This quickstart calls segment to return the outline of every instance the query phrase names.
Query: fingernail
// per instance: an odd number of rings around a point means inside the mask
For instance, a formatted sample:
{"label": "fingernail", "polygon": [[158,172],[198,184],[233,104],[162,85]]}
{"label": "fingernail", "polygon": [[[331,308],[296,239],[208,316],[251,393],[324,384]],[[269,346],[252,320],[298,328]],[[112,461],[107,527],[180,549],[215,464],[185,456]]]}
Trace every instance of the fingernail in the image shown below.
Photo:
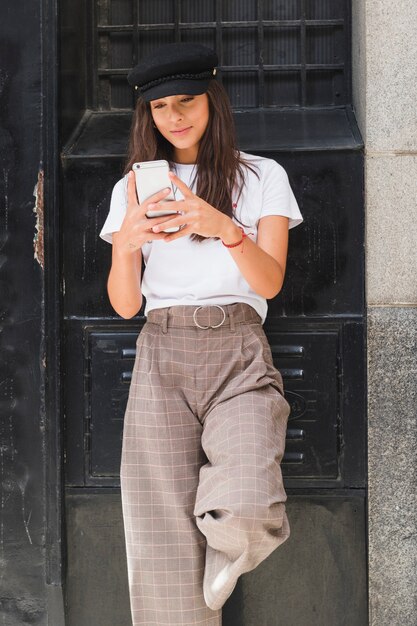
{"label": "fingernail", "polygon": [[155,207],[156,205],[152,203],[153,204],[149,204],[148,207],[150,209],[156,208]]}

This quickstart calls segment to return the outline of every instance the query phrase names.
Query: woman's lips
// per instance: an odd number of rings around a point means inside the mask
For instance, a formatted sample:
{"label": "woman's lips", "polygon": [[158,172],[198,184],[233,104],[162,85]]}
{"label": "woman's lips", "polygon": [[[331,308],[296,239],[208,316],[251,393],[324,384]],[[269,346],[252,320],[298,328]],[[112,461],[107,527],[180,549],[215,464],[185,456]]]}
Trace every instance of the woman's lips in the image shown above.
{"label": "woman's lips", "polygon": [[179,136],[184,135],[187,131],[191,129],[191,127],[188,127],[180,130],[176,130],[170,131],[174,134]]}

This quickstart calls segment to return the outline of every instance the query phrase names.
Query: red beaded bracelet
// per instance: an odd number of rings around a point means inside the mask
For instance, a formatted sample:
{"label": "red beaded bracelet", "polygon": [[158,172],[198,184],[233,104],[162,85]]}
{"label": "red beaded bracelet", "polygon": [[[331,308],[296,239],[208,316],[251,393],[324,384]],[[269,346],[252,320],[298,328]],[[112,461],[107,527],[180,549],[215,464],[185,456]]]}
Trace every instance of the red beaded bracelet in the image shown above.
{"label": "red beaded bracelet", "polygon": [[[241,240],[235,243],[229,244],[227,244],[222,241],[223,245],[228,248],[232,248],[237,246],[241,244],[244,240],[244,238],[248,236],[244,231],[244,230],[240,225],[239,227],[242,233],[242,237]],[[242,247],[241,254],[243,251],[243,245]],[[248,234],[252,234],[254,233],[250,233]]]}

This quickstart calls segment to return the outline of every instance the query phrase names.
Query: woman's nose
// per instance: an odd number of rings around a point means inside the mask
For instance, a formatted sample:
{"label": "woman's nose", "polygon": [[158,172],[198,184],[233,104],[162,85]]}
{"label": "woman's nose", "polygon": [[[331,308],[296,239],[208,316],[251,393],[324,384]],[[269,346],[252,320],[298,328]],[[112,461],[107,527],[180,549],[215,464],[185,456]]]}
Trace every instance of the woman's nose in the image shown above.
{"label": "woman's nose", "polygon": [[169,112],[170,114],[170,119],[173,121],[177,121],[181,119],[182,119],[182,114],[180,110],[176,106],[172,106]]}

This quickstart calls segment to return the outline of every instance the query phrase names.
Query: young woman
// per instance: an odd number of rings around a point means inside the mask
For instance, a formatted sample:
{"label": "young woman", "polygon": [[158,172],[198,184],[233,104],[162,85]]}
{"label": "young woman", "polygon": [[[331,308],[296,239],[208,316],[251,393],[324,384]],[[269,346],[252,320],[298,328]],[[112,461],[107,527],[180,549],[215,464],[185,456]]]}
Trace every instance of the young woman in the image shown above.
{"label": "young woman", "polygon": [[[112,244],[112,262],[108,280],[108,295],[115,312],[127,319],[139,313],[144,295],[146,321],[136,341],[136,354],[124,424],[120,474],[130,596],[133,626],[221,626],[221,608],[232,592],[240,575],[253,569],[291,535],[285,505],[286,497],[280,465],[284,451],[289,405],[284,396],[282,376],[273,363],[270,347],[262,327],[267,313],[267,299],[275,297],[282,288],[286,267],[288,230],[303,221],[284,169],[274,161],[236,150],[232,111],[226,92],[216,80],[217,54],[200,44],[164,45],[134,67],[127,79],[138,91],[124,176],[113,188],[110,211],[99,236]],[[136,161],[168,159],[177,199],[168,206],[179,212],[172,217],[146,218],[146,210],[162,207],[169,190],[163,190],[139,205],[131,166]],[[173,225],[181,228],[173,234],[163,232]],[[142,255],[146,269],[141,277]]]}

